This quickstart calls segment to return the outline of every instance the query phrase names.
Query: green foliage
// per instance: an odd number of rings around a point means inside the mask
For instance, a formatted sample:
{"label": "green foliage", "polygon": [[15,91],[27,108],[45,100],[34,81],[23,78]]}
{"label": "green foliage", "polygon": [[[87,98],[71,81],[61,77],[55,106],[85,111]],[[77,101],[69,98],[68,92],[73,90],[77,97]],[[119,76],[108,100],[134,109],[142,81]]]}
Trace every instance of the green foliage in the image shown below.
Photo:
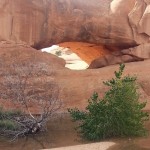
{"label": "green foliage", "polygon": [[9,117],[18,116],[22,114],[23,113],[19,110],[14,109],[8,110],[4,110],[3,107],[0,107],[0,119],[1,119]]}
{"label": "green foliage", "polygon": [[17,125],[13,122],[9,120],[0,120],[0,129],[3,129],[7,130],[5,129],[10,130],[15,130],[17,127]]}
{"label": "green foliage", "polygon": [[6,130],[15,130],[17,127],[16,123],[12,121],[11,120],[12,117],[16,117],[20,115],[21,115],[21,111],[19,110],[7,110],[7,111],[2,108],[4,107],[0,107],[0,130],[6,129],[4,130],[8,129]]}
{"label": "green foliage", "polygon": [[58,56],[61,56],[62,54],[63,53],[59,50],[58,50],[54,53]]}
{"label": "green foliage", "polygon": [[144,122],[148,120],[149,116],[147,112],[143,112],[142,109],[146,106],[146,102],[142,103],[139,102],[139,95],[137,91],[138,88],[136,82],[136,77],[127,76],[123,77],[122,76],[125,65],[121,64],[118,72],[115,72],[115,77],[108,81],[104,82],[104,85],[108,86],[109,90],[105,93],[105,95],[102,100],[99,97],[97,93],[95,92],[88,101],[88,106],[86,107],[86,111],[81,111],[76,108],[74,109],[68,109],[69,112],[74,121],[79,121],[78,131],[80,132],[83,137],[88,139],[91,140],[98,140],[107,138],[112,137],[136,136],[141,136],[146,134],[147,133],[145,128],[144,127]]}

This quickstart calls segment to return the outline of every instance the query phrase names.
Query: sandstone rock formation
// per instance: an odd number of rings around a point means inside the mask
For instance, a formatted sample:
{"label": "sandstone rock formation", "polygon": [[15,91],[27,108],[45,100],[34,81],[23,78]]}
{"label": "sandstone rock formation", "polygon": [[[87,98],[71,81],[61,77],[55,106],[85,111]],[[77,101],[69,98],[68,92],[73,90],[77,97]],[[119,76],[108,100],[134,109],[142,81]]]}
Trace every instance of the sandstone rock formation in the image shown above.
{"label": "sandstone rock formation", "polygon": [[[51,54],[41,52],[34,49],[29,46],[24,44],[20,44],[16,45],[15,43],[9,42],[0,42],[0,87],[1,91],[4,88],[2,83],[6,80],[7,76],[11,77],[14,73],[18,71],[19,75],[15,78],[20,81],[21,85],[25,85],[22,81],[24,80],[19,78],[24,76],[28,78],[28,83],[27,87],[34,82],[37,88],[40,81],[40,86],[39,87],[41,86],[47,90],[44,91],[50,91],[50,89],[45,87],[47,86],[44,84],[52,84],[53,80],[53,76],[55,76],[55,71],[59,69],[68,70],[66,69],[65,68],[65,62],[63,59],[59,58],[58,57]],[[2,106],[7,109],[11,109],[15,107],[15,108],[19,109],[21,108],[19,104],[15,105],[14,104],[11,100],[1,99],[2,97],[2,93],[0,93],[0,106]],[[35,113],[39,112],[39,107],[40,106],[35,103],[32,102],[28,105],[30,105],[30,111]],[[38,75],[41,70],[44,71],[40,76],[40,77]],[[30,76],[30,72],[31,73],[35,72],[33,77]],[[29,79],[29,75],[31,79],[30,81]],[[23,75],[21,77],[20,73],[21,74]],[[15,82],[13,78],[14,84]],[[47,78],[44,77],[46,76]]]}
{"label": "sandstone rock formation", "polygon": [[[15,43],[9,42],[0,42],[0,64],[5,65],[9,67],[10,65],[14,63],[17,64],[27,62],[34,64],[32,63],[45,63],[48,67],[49,65],[49,69],[60,69],[65,68],[65,61],[63,59],[59,58],[56,56],[50,54],[44,53],[41,52],[34,49],[27,45],[21,44],[16,45]],[[0,73],[2,72],[0,69],[0,72]],[[0,67],[1,70],[2,68]]]}
{"label": "sandstone rock formation", "polygon": [[[91,70],[91,69],[79,72],[67,70],[66,71],[60,70],[58,70],[55,77],[56,77],[56,81],[60,86],[60,95],[63,100],[64,100],[64,104],[66,108],[73,107],[78,107],[82,109],[84,109],[87,104],[87,101],[94,91],[96,91],[99,93],[100,97],[102,97],[106,91],[108,87],[104,86],[103,81],[106,81],[114,76],[114,71],[118,70],[119,66],[120,65],[112,65],[114,66],[103,67],[105,68],[95,69]],[[125,69],[124,74],[128,75],[128,74],[137,76],[139,88],[139,92],[141,93],[141,101],[147,101],[147,105],[145,109],[149,111],[150,111],[150,75],[149,77],[150,71],[150,60],[146,60],[144,61],[127,63]]]}
{"label": "sandstone rock formation", "polygon": [[[126,53],[122,53],[122,51],[118,52],[115,52],[110,54],[103,57],[100,57],[92,61],[89,67],[89,69],[100,68],[111,65],[124,63],[127,62],[125,63],[129,62],[142,61],[145,59],[143,58],[141,58],[133,54],[132,55],[132,50],[130,53],[128,50],[127,48]],[[131,53],[130,55],[128,54]]]}
{"label": "sandstone rock formation", "polygon": [[128,15],[129,19],[129,22],[133,32],[133,37],[137,44],[148,43],[150,42],[149,35],[150,37],[150,32],[149,27],[150,23],[149,19],[150,15],[149,16],[150,6],[150,1],[148,0],[136,0],[135,3],[134,7],[130,12]]}
{"label": "sandstone rock formation", "polygon": [[86,62],[79,57],[80,56],[75,53],[69,48],[65,47],[61,47],[57,45],[54,45],[48,48],[45,48],[40,51],[45,52],[46,52],[57,56],[65,60],[66,64],[65,67],[73,70],[83,70],[88,68],[89,66]]}
{"label": "sandstone rock formation", "polygon": [[[141,53],[136,51],[145,51],[145,48],[150,50],[150,32],[149,27],[150,23],[149,19],[150,17],[149,13],[150,9],[150,0],[82,0],[59,0],[55,1],[49,0],[32,0],[28,1],[24,0],[1,0],[0,3],[0,41],[13,41],[17,43],[25,43],[33,47],[38,48],[47,47],[53,44],[57,44],[66,41],[78,41],[87,42],[104,45],[111,50],[121,50],[130,48],[134,51],[139,54]],[[149,55],[143,57],[149,58]]]}
{"label": "sandstone rock formation", "polygon": [[103,46],[102,45],[98,45],[84,42],[63,42],[65,43],[60,43],[59,46],[61,46],[66,47],[70,49],[75,53],[83,60],[87,63],[90,64],[91,64],[92,61],[99,57],[102,57],[106,55],[111,53],[110,51]]}
{"label": "sandstone rock formation", "polygon": [[[74,71],[67,69],[64,68],[65,63],[63,59],[58,58],[55,56],[37,51],[27,46],[23,45],[18,45],[18,46],[8,43],[1,43],[0,46],[0,64],[4,64],[9,68],[1,68],[0,66],[0,83],[2,80],[3,76],[2,71],[6,69],[11,69],[11,65],[9,64],[15,63],[19,63],[24,61],[28,61],[30,63],[39,63],[37,62],[46,63],[49,67],[49,69],[53,69],[54,73],[52,77],[48,75],[43,77],[45,82],[51,81],[50,80],[50,79],[54,81],[59,86],[60,90],[59,96],[63,101],[64,104],[63,111],[66,111],[66,108],[73,107],[79,107],[83,109],[86,105],[87,103],[87,99],[91,96],[94,91],[97,91],[100,95],[101,96],[104,94],[107,89],[103,84],[103,81],[105,81],[112,78],[113,74],[114,71],[118,69],[118,65],[110,66],[104,68],[96,69],[91,70],[91,69],[86,70],[82,71]],[[140,88],[141,96],[141,100],[143,101],[147,100],[148,104],[146,108],[144,109],[149,110],[150,110],[150,93],[150,75],[149,77],[150,71],[150,60],[147,60],[143,61],[134,63],[126,64],[125,74],[130,74],[135,75],[138,77],[138,81]],[[7,103],[6,102],[6,107],[11,107],[11,105]],[[32,109],[37,111],[34,105],[33,104]],[[43,85],[44,87],[44,82]],[[0,102],[2,105],[1,101]]]}
{"label": "sandstone rock formation", "polygon": [[148,27],[149,25],[149,1],[139,0],[84,0],[83,1],[79,0],[59,0],[55,1],[47,0],[33,0],[29,1],[23,0],[1,0],[0,5],[0,41],[5,40],[12,40],[18,42],[25,42],[30,45],[38,48],[42,47],[46,47],[53,44],[58,43],[65,41],[83,41],[100,44],[103,44],[111,48],[113,47],[121,49],[126,48],[150,41],[149,40],[150,32]]}
{"label": "sandstone rock formation", "polygon": [[134,57],[137,57],[143,59],[149,59],[150,57],[150,43],[144,43],[146,44],[142,44],[136,47],[131,48],[122,50],[121,53],[124,54],[130,55]]}

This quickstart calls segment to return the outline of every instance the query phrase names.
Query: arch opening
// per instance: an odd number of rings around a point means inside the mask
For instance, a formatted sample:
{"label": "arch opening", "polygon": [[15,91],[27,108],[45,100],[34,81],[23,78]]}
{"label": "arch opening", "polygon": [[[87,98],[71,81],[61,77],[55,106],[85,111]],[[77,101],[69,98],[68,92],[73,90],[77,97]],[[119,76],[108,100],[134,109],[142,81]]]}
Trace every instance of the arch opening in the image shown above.
{"label": "arch opening", "polygon": [[98,45],[90,43],[82,42],[64,42],[56,45],[51,46],[51,47],[44,48],[40,51],[45,52],[47,52],[57,56],[65,60],[66,61],[66,65],[65,67],[70,69],[73,70],[84,70],[88,68],[92,61],[100,57],[102,57],[108,54],[110,54],[110,52],[106,47],[102,45]]}

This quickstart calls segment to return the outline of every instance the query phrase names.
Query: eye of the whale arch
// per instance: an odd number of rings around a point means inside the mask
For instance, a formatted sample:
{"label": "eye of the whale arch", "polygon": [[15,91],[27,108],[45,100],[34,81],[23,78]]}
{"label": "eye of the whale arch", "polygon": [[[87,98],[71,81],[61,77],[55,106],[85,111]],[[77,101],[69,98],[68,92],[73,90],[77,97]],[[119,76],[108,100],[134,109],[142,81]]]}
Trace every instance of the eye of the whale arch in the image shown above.
{"label": "eye of the whale arch", "polygon": [[99,57],[101,57],[109,53],[109,52],[106,48],[101,45],[97,45],[89,43],[81,42],[65,42],[57,45],[53,45],[50,47],[45,48],[41,49],[42,52],[46,52],[57,56],[65,60],[66,62],[66,68],[68,68],[72,70],[83,70],[87,69],[92,61]]}

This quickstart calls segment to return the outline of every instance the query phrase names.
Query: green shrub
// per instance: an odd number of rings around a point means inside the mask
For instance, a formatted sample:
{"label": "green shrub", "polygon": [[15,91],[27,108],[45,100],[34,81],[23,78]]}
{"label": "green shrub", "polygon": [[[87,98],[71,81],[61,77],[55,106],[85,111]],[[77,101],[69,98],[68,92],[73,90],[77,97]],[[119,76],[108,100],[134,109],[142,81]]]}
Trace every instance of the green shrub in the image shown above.
{"label": "green shrub", "polygon": [[0,129],[3,129],[7,130],[5,129],[10,130],[15,130],[17,127],[17,125],[13,122],[9,120],[0,120]]}
{"label": "green shrub", "polygon": [[3,107],[0,107],[0,120],[4,118],[16,116],[19,116],[23,113],[19,110],[12,109],[10,110],[4,110]]}
{"label": "green shrub", "polygon": [[19,116],[22,114],[20,110],[4,110],[3,107],[0,107],[0,130],[6,129],[9,130],[16,130],[14,129],[18,128],[16,123],[15,122],[11,120],[11,118]]}
{"label": "green shrub", "polygon": [[55,53],[55,55],[60,56],[62,55],[62,52],[59,50],[58,49]]}
{"label": "green shrub", "polygon": [[88,101],[88,106],[87,106],[85,111],[81,111],[76,108],[74,109],[68,109],[69,112],[74,121],[79,121],[79,125],[77,128],[78,130],[84,138],[91,140],[98,140],[107,138],[112,137],[138,136],[146,135],[147,131],[144,126],[144,122],[148,120],[149,116],[147,112],[143,112],[142,109],[146,106],[146,102],[142,103],[139,102],[139,95],[137,91],[138,88],[136,82],[136,77],[132,77],[128,75],[129,76],[122,77],[123,69],[124,71],[125,65],[121,64],[118,72],[115,72],[115,78],[106,82],[104,82],[104,85],[109,86],[110,89],[106,92],[104,98],[100,99],[97,93],[94,93],[90,99]]}

